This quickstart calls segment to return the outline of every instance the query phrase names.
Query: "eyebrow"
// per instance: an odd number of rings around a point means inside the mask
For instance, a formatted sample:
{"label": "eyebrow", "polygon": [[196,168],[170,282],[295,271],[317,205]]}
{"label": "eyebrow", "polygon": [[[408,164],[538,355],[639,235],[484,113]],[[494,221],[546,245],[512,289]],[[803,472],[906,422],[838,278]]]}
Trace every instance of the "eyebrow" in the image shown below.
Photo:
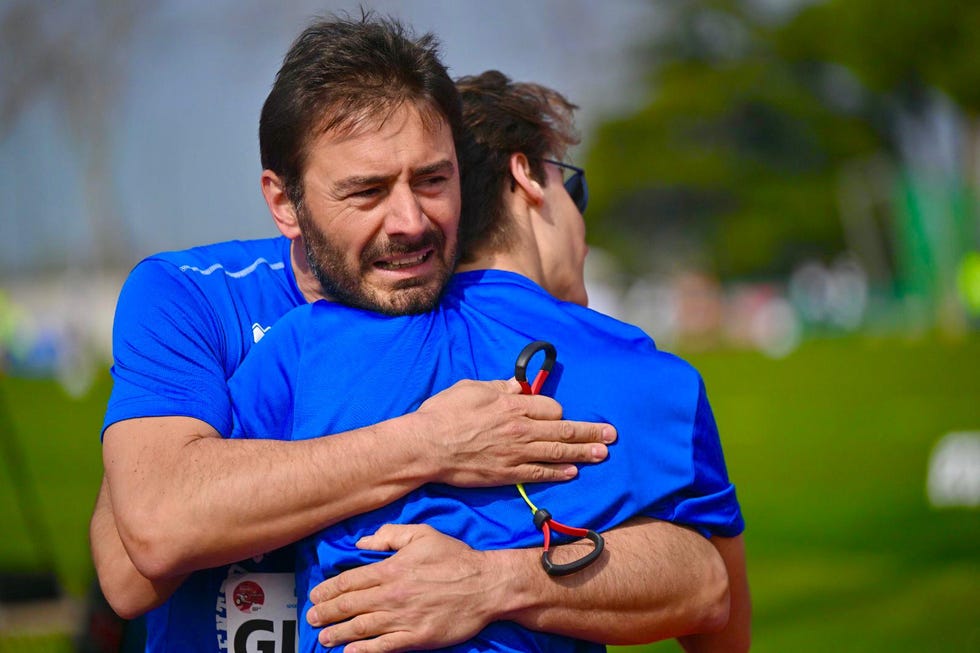
{"label": "eyebrow", "polygon": [[413,176],[424,176],[441,172],[449,174],[455,170],[455,166],[452,161],[445,159],[444,160],[431,164],[422,167],[413,171]]}
{"label": "eyebrow", "polygon": [[[333,189],[336,194],[343,195],[356,189],[379,184],[385,184],[398,175],[388,175],[358,176],[354,175],[340,180],[333,185]],[[412,171],[412,177],[424,176],[441,172],[449,173],[455,170],[455,166],[451,160],[446,159],[426,165]]]}

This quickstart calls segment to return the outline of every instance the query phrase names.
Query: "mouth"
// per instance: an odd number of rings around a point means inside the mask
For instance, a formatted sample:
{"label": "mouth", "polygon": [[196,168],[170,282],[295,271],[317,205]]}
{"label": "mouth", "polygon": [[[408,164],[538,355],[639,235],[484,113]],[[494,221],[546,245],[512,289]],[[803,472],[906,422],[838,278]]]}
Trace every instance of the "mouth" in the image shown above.
{"label": "mouth", "polygon": [[434,252],[434,248],[429,248],[420,251],[402,254],[397,256],[392,256],[374,262],[374,267],[381,270],[397,272],[399,271],[410,270],[426,263],[432,256]]}

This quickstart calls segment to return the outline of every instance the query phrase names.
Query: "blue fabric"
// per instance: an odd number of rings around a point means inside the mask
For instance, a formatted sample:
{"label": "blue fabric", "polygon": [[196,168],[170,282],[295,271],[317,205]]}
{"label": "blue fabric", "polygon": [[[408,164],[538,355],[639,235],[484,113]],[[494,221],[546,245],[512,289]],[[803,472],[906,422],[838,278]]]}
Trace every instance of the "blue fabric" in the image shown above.
{"label": "blue fabric", "polygon": [[[558,301],[525,277],[498,270],[456,274],[437,310],[422,315],[391,318],[322,302],[297,308],[252,353],[229,383],[235,406],[235,437],[309,438],[365,426],[415,410],[426,399],[461,379],[504,379],[513,375],[516,356],[532,340],[547,340],[557,347],[558,361],[542,391],[560,401],[567,419],[609,422],[618,428],[619,438],[602,464],[581,466],[579,478],[567,483],[526,485],[531,500],[563,523],[603,531],[641,514],[686,525],[706,535],[736,536],[744,526],[732,483],[728,480],[717,430],[699,373],[679,358],[660,351],[641,330],[585,308]],[[541,547],[542,537],[532,524],[530,511],[514,487],[466,489],[430,484],[383,508],[346,520],[300,543],[297,588],[303,600],[318,582],[349,568],[380,560],[392,554],[357,550],[354,542],[386,523],[426,523],[479,549]],[[547,651],[602,650],[600,646],[527,630],[508,622],[498,622],[451,651]],[[300,651],[322,650],[312,629],[300,618]],[[300,615],[311,606],[307,598]]]}
{"label": "blue fabric", "polygon": [[[231,431],[232,417],[227,381],[257,340],[289,310],[305,302],[293,276],[288,239],[282,237],[250,241],[233,241],[151,256],[134,267],[119,296],[113,330],[113,387],[102,430],[116,422],[137,417],[186,416],[202,420],[226,436]],[[228,650],[219,643],[221,636],[216,624],[224,609],[217,605],[220,587],[231,566],[193,573],[167,603],[147,615],[147,651],[183,653]],[[289,552],[236,564],[235,570],[266,571],[292,571],[294,554]]]}

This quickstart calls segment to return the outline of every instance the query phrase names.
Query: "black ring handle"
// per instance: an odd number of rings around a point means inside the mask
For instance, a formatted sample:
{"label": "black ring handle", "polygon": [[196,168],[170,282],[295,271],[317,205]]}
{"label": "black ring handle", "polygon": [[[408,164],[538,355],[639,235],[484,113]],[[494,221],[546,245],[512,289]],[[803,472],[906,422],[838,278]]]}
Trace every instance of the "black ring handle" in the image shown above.
{"label": "black ring handle", "polygon": [[[556,361],[557,355],[555,345],[541,340],[529,343],[520,353],[515,364],[515,377],[526,393],[535,394],[551,371]],[[559,564],[552,561],[550,547],[542,553],[541,562],[546,573],[551,576],[564,576],[580,571],[595,562],[604,550],[604,538],[593,530],[589,529],[580,539],[587,539],[593,543],[593,548],[580,558],[564,564]],[[527,368],[532,357],[542,349],[545,353],[545,359],[536,376],[535,383],[538,388],[534,388],[527,382]],[[552,519],[550,513],[544,508],[535,509],[533,520],[536,528],[544,531],[548,522]],[[569,528],[562,525],[557,525],[563,528]],[[582,529],[574,529],[580,533]]]}
{"label": "black ring handle", "polygon": [[529,344],[522,350],[517,359],[515,366],[515,379],[523,385],[528,383],[527,378],[527,367],[532,357],[539,351],[544,350],[545,354],[545,359],[540,369],[541,372],[550,373],[553,367],[557,357],[556,349],[554,345],[545,341],[534,341]]}
{"label": "black ring handle", "polygon": [[604,540],[602,536],[590,529],[583,539],[588,539],[594,544],[594,548],[584,556],[571,562],[563,564],[558,564],[553,562],[550,557],[551,551],[545,551],[542,555],[541,561],[543,567],[549,576],[565,576],[579,571],[585,568],[594,562],[602,554],[604,547]]}

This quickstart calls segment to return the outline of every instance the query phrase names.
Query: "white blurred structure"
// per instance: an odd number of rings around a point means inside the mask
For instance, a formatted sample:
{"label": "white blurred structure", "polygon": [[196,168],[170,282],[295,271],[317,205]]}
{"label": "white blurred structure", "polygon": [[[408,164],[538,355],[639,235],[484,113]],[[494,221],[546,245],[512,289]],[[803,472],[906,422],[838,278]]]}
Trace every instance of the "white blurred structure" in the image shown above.
{"label": "white blurred structure", "polygon": [[942,437],[935,446],[930,457],[927,481],[927,495],[932,506],[939,508],[959,507],[980,508],[980,432],[973,432],[952,432]]}

